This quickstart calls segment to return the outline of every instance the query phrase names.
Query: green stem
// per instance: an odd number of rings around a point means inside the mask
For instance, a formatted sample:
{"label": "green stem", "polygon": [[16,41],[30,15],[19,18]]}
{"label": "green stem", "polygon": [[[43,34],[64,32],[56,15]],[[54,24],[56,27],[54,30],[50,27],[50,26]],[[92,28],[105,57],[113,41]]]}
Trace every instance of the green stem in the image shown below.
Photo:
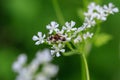
{"label": "green stem", "polygon": [[88,66],[86,58],[84,54],[81,54],[82,56],[81,55],[82,59],[81,57],[82,61],[82,80],[90,80],[90,78]]}
{"label": "green stem", "polygon": [[66,44],[68,48],[72,50],[73,51],[74,50],[71,44],[67,42]]}
{"label": "green stem", "polygon": [[60,9],[59,4],[58,6],[58,1],[56,0],[52,0],[53,6],[56,13],[57,18],[61,25],[62,23],[62,26],[65,22],[64,18]]}

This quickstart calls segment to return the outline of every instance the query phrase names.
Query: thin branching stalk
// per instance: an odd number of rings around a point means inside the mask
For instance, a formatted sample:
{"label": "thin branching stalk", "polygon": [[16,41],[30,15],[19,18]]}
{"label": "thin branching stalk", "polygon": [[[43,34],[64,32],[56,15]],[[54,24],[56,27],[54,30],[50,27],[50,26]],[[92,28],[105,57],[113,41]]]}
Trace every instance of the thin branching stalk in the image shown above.
{"label": "thin branching stalk", "polygon": [[88,66],[87,61],[85,55],[86,54],[80,54],[82,61],[82,80],[90,80],[90,78]]}

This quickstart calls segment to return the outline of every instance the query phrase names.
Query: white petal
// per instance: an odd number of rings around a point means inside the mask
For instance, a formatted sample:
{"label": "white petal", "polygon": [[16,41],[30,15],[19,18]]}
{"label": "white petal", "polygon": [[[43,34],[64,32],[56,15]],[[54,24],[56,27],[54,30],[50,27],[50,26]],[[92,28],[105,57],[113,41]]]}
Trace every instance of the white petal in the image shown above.
{"label": "white petal", "polygon": [[54,56],[55,51],[56,50],[52,50],[50,51],[52,56],[53,54]]}
{"label": "white petal", "polygon": [[49,34],[52,34],[53,30],[51,30],[50,29]]}
{"label": "white petal", "polygon": [[60,30],[56,28],[56,29],[53,30],[56,32],[58,32]]}
{"label": "white petal", "polygon": [[20,54],[18,58],[18,62],[21,64],[25,64],[27,60],[27,56],[24,54]]}
{"label": "white petal", "polygon": [[69,23],[67,22],[65,23],[66,27],[69,27]]}
{"label": "white petal", "polygon": [[61,53],[65,52],[65,49],[61,49],[60,52],[63,52]]}
{"label": "white petal", "polygon": [[54,22],[53,20],[51,23],[51,26],[55,26],[56,24],[55,20]]}
{"label": "white petal", "polygon": [[58,51],[56,54],[56,57],[59,57],[60,55],[60,53]]}
{"label": "white petal", "polygon": [[44,40],[41,40],[41,43],[44,43]]}
{"label": "white petal", "polygon": [[119,12],[119,9],[118,8],[114,8],[113,11],[114,12]]}
{"label": "white petal", "polygon": [[41,37],[42,37],[42,32],[38,32],[38,36]]}
{"label": "white petal", "polygon": [[42,70],[44,73],[50,77],[54,77],[57,73],[58,71],[58,67],[55,65],[49,63],[45,65]]}
{"label": "white petal", "polygon": [[104,5],[103,9],[104,8],[106,11],[108,9],[107,5]]}
{"label": "white petal", "polygon": [[60,48],[64,45],[60,43],[61,44],[58,44],[59,49]]}
{"label": "white petal", "polygon": [[49,29],[52,27],[49,25],[47,25],[46,28]]}
{"label": "white petal", "polygon": [[108,19],[105,17],[101,17],[101,20],[106,21]]}
{"label": "white petal", "polygon": [[43,37],[44,38],[47,36],[44,34]]}
{"label": "white petal", "polygon": [[111,3],[109,3],[109,7],[111,8],[115,6]]}
{"label": "white petal", "polygon": [[21,70],[22,66],[22,65],[17,62],[14,62],[13,66],[12,67],[15,72],[19,72]]}
{"label": "white petal", "polygon": [[72,39],[70,38],[66,38],[67,41],[70,41]]}
{"label": "white petal", "polygon": [[35,34],[32,39],[33,40],[35,41],[39,39]]}
{"label": "white petal", "polygon": [[71,27],[75,26],[75,22],[73,21],[71,21]]}
{"label": "white petal", "polygon": [[42,42],[38,41],[34,44],[37,45],[38,45]]}
{"label": "white petal", "polygon": [[56,28],[60,25],[56,23],[58,22],[52,21],[51,24],[51,26]]}
{"label": "white petal", "polygon": [[74,31],[78,29],[77,28],[73,28],[70,30]]}
{"label": "white petal", "polygon": [[64,26],[61,28],[64,30],[66,30],[66,27]]}

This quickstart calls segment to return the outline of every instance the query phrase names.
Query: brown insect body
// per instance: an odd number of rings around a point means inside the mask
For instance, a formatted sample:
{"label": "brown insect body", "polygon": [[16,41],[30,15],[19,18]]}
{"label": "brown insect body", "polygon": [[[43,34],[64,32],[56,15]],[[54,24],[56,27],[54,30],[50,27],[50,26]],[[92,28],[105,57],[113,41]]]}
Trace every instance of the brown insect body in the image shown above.
{"label": "brown insect body", "polygon": [[66,38],[63,36],[59,34],[56,34],[51,36],[50,35],[49,40],[54,42],[59,41],[66,41]]}

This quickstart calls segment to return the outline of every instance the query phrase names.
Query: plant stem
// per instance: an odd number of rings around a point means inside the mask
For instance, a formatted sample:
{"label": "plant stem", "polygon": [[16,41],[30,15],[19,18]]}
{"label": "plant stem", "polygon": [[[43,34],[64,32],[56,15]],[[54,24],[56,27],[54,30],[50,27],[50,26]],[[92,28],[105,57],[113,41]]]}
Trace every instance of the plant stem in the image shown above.
{"label": "plant stem", "polygon": [[71,50],[73,51],[74,50],[70,43],[66,43],[67,47]]}
{"label": "plant stem", "polygon": [[[90,78],[88,66],[87,61],[85,55],[86,54],[82,54],[80,55],[82,58],[81,57],[82,61],[82,80],[90,80]],[[82,55],[83,56],[81,56],[81,55]]]}
{"label": "plant stem", "polygon": [[61,25],[63,25],[65,22],[63,15],[58,4],[57,0],[52,0],[53,6],[56,13],[57,18]]}

